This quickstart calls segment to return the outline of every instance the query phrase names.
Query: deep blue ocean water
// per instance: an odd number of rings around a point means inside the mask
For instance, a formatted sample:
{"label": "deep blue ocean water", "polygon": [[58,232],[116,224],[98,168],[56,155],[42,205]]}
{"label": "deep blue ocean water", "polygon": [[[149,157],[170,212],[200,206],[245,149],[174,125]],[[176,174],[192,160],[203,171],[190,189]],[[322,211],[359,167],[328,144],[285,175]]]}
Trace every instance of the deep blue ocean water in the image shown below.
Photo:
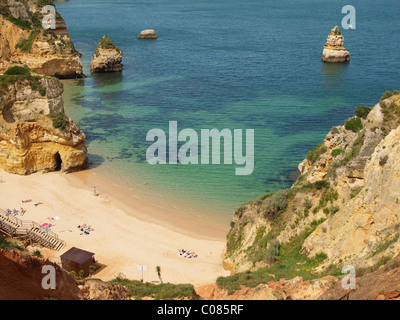
{"label": "deep blue ocean water", "polygon": [[[144,181],[153,194],[169,197],[189,207],[200,207],[205,214],[213,214],[230,219],[234,207],[267,193],[290,186],[292,175],[309,150],[321,142],[332,126],[343,124],[357,106],[362,104],[372,106],[378,102],[383,91],[400,89],[400,25],[398,15],[400,7],[398,0],[364,0],[360,2],[313,0],[184,0],[71,0],[55,4],[65,20],[76,49],[81,52],[87,78],[83,80],[69,81],[65,87],[66,111],[87,135],[91,167],[102,167],[116,175],[129,185]],[[178,121],[178,129],[255,129],[255,170],[250,176],[235,176],[235,165],[150,165],[145,161],[146,149],[152,144],[144,139],[151,128],[163,128],[167,133],[168,121]],[[353,4],[357,11],[357,28],[353,30],[341,30],[345,37],[344,47],[351,52],[351,62],[347,64],[326,64],[321,62],[323,46],[330,31],[335,25],[341,26],[343,5]],[[107,34],[123,52],[124,71],[120,74],[90,75],[89,65],[102,34]],[[159,38],[155,40],[140,40],[136,38],[142,29],[154,28]]]}

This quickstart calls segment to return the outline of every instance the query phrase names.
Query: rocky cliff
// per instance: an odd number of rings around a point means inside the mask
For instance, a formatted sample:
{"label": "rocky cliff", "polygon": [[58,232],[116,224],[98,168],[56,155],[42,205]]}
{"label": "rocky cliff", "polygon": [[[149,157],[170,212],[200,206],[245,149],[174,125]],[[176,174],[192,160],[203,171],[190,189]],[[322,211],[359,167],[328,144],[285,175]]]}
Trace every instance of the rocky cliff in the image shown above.
{"label": "rocky cliff", "polygon": [[337,63],[338,62],[346,62],[350,61],[350,53],[343,48],[344,41],[344,37],[337,26],[332,29],[326,41],[323,52],[322,59],[325,62]]}
{"label": "rocky cliff", "polygon": [[48,171],[61,170],[66,172],[79,170],[87,167],[85,136],[76,123],[65,115],[62,97],[63,89],[62,83],[56,78],[40,76],[25,68],[17,66],[9,70],[23,70],[29,74],[21,75],[0,75],[0,167],[11,173],[28,174],[39,171]]}
{"label": "rocky cliff", "polygon": [[[32,256],[27,252],[23,252],[16,250],[6,250],[0,249],[0,300],[41,300],[45,299],[58,300],[124,300],[131,299],[131,293],[126,287],[119,285],[111,284],[95,279],[76,280],[70,274],[55,263],[49,261],[49,260]],[[56,272],[55,276],[56,284],[56,289],[43,289],[42,285],[42,281],[46,274],[41,272],[44,266],[53,266]]]}
{"label": "rocky cliff", "polygon": [[398,211],[398,205],[400,201],[400,146],[400,94],[396,93],[386,92],[379,103],[372,108],[360,105],[355,111],[355,117],[348,119],[343,126],[333,127],[321,144],[309,152],[307,158],[299,166],[301,175],[294,185],[289,189],[266,195],[238,208],[235,213],[227,239],[227,245],[224,257],[224,266],[235,274],[236,280],[246,283],[271,280],[271,276],[289,279],[299,275],[305,279],[313,279],[327,275],[341,275],[340,269],[345,265],[353,265],[356,269],[369,268],[377,268],[385,264],[400,252],[400,217]]}
{"label": "rocky cliff", "polygon": [[33,70],[39,73],[60,78],[79,78],[84,77],[82,64],[80,60],[81,54],[75,50],[74,46],[68,34],[65,23],[61,16],[56,11],[56,29],[43,30],[42,25],[42,20],[44,15],[41,12],[42,7],[47,4],[54,5],[52,0],[43,0],[39,1],[31,0],[0,0],[0,73],[5,72],[14,62],[21,62],[27,65]]}
{"label": "rocky cliff", "polygon": [[122,60],[123,52],[113,44],[111,40],[105,35],[104,35],[100,41],[92,60],[90,68],[91,73],[117,72],[122,71]]}

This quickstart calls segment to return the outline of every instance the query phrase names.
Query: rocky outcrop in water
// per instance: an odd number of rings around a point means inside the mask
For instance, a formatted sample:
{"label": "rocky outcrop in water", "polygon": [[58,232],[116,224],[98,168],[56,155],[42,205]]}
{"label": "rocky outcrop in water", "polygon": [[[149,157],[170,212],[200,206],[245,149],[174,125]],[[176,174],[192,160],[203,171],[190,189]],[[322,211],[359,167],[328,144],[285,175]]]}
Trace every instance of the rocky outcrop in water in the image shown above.
{"label": "rocky outcrop in water", "polygon": [[158,37],[153,29],[148,29],[141,31],[141,32],[138,36],[139,39],[157,39]]}
{"label": "rocky outcrop in water", "polygon": [[22,62],[34,70],[39,73],[60,78],[80,78],[84,77],[83,70],[83,66],[80,60],[81,54],[76,51],[67,31],[65,22],[57,11],[56,14],[56,29],[43,30],[41,23],[43,16],[41,9],[40,2],[33,0],[20,1],[14,0],[0,0],[0,74],[8,69],[14,61]]}
{"label": "rocky outcrop in water", "polygon": [[[86,136],[78,127],[76,123],[65,115],[62,97],[63,89],[62,83],[57,78],[38,76],[31,71],[28,75],[0,75],[0,167],[9,172],[26,175],[39,171],[49,171],[60,170],[66,172],[80,170],[87,167],[87,149],[85,143]],[[20,70],[28,70],[21,67],[16,67]]]}
{"label": "rocky outcrop in water", "polygon": [[343,48],[344,41],[344,37],[337,26],[332,29],[326,41],[323,52],[322,59],[325,62],[337,63],[340,62],[346,62],[350,61],[350,53]]}
{"label": "rocky outcrop in water", "polygon": [[121,72],[123,67],[122,60],[123,52],[113,44],[111,40],[105,35],[104,35],[100,41],[96,51],[93,57],[90,68],[91,73],[117,72]]}

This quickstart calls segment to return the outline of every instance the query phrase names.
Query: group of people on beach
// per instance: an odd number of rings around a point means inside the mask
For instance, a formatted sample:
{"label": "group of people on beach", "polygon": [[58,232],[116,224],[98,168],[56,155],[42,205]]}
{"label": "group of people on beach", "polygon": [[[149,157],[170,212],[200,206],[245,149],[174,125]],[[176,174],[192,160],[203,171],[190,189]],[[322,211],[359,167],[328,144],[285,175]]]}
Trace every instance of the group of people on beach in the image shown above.
{"label": "group of people on beach", "polygon": [[26,212],[26,210],[25,209],[21,207],[20,210],[16,210],[15,207],[12,211],[10,208],[8,208],[5,210],[6,216],[7,216],[11,215],[15,217],[16,216],[18,215],[23,216]]}
{"label": "group of people on beach", "polygon": [[190,252],[183,249],[178,249],[179,253],[179,255],[185,258],[196,258],[199,256],[194,252]]}
{"label": "group of people on beach", "polygon": [[81,235],[84,234],[85,234],[89,235],[91,231],[95,231],[94,230],[89,224],[89,226],[85,224],[81,225],[77,225],[79,226],[77,228],[82,232]]}

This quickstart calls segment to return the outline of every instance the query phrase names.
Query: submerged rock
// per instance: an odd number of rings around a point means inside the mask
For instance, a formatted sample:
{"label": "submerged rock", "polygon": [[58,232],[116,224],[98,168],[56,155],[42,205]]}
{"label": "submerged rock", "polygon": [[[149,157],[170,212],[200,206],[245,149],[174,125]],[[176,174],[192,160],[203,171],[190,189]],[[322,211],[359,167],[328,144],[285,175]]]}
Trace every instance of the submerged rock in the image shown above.
{"label": "submerged rock", "polygon": [[337,63],[340,62],[346,62],[350,61],[350,52],[346,51],[343,45],[344,41],[344,37],[341,32],[336,25],[331,31],[326,41],[323,52],[322,59],[325,62]]}
{"label": "submerged rock", "polygon": [[123,52],[113,44],[111,40],[105,35],[104,35],[100,41],[96,51],[93,57],[90,68],[91,73],[117,72],[122,71],[122,60]]}
{"label": "submerged rock", "polygon": [[141,31],[141,32],[138,36],[139,39],[157,39],[158,37],[153,29],[148,29]]}

